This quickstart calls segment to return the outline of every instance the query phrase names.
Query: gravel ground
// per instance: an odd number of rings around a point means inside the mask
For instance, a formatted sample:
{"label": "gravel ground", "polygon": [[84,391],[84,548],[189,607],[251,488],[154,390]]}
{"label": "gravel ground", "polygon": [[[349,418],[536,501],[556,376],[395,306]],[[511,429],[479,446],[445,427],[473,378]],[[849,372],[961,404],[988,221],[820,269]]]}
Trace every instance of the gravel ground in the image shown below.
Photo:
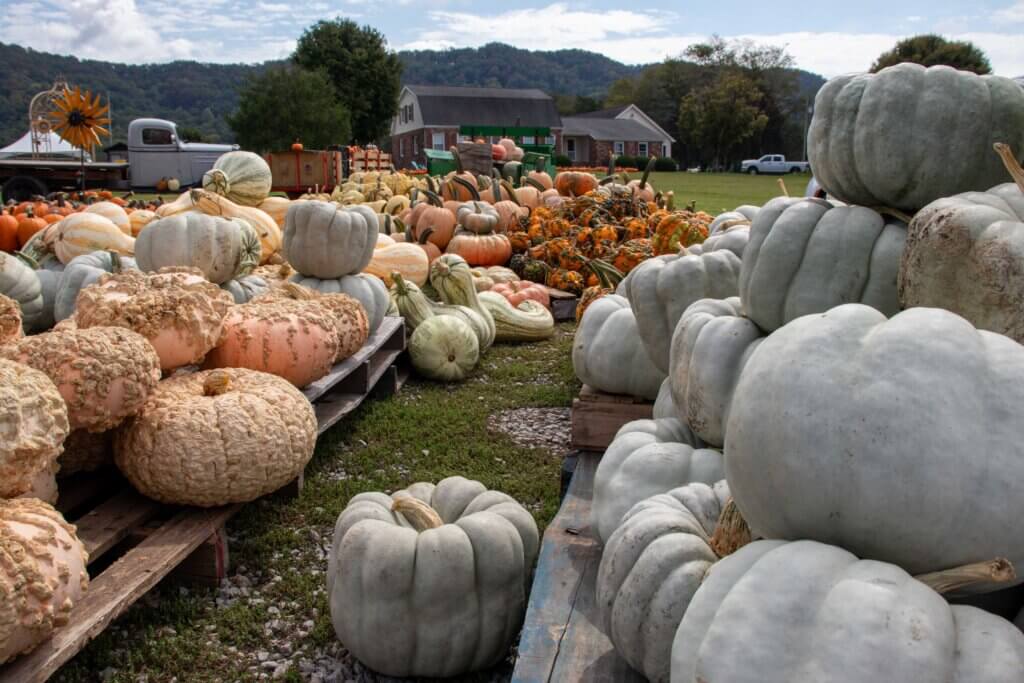
{"label": "gravel ground", "polygon": [[548,449],[554,455],[561,458],[570,448],[570,408],[522,408],[502,411],[490,416],[487,425],[489,430],[505,433],[516,444],[523,447]]}

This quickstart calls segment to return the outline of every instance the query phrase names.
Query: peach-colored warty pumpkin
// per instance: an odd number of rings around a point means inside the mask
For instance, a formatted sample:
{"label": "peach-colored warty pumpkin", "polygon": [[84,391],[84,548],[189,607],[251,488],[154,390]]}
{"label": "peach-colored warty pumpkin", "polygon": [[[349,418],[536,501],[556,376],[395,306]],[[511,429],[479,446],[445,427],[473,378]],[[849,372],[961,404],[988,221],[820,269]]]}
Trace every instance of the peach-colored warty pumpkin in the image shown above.
{"label": "peach-colored warty pumpkin", "polygon": [[0,359],[0,463],[0,498],[12,498],[29,491],[37,475],[52,465],[59,455],[69,428],[66,405],[53,381],[42,372],[21,363]]}
{"label": "peach-colored warty pumpkin", "polygon": [[150,396],[142,412],[127,423],[116,435],[115,462],[132,484],[144,495],[162,502],[206,507],[250,501],[276,490],[296,478],[313,454],[318,427],[312,406],[296,388],[277,376],[245,369],[220,369],[178,375],[162,381]]}
{"label": "peach-colored warty pumpkin", "polygon": [[312,305],[321,306],[336,324],[339,344],[335,362],[339,362],[354,354],[365,345],[369,335],[369,321],[365,310],[360,302],[354,298],[342,293],[322,293],[293,282],[287,282],[252,300],[256,303],[285,299],[308,302]]}
{"label": "peach-colored warty pumpkin", "polygon": [[72,525],[47,503],[32,499],[0,500],[0,595],[4,600],[0,604],[0,665],[31,650],[51,636],[55,629],[67,624],[72,608],[88,588],[87,554]]}
{"label": "peach-colored warty pumpkin", "polygon": [[0,346],[20,339],[23,335],[22,319],[20,306],[16,301],[0,293]]}
{"label": "peach-colored warty pumpkin", "polygon": [[336,323],[324,308],[299,301],[282,299],[260,301],[234,306],[224,319],[224,337],[222,342],[207,355],[204,368],[246,368],[280,376],[300,388],[329,373],[338,353],[339,341]]}
{"label": "peach-colored warty pumpkin", "polygon": [[34,335],[0,348],[0,357],[21,362],[45,373],[56,385],[67,406],[70,428],[103,431],[116,427],[127,417],[137,413],[161,377],[159,357],[153,347],[145,338],[129,329],[114,327],[94,327],[86,329],[68,330]]}
{"label": "peach-colored warty pumpkin", "polygon": [[101,277],[97,285],[84,289],[79,295],[74,319],[79,328],[110,326],[128,328],[140,334],[150,342],[160,359],[161,369],[166,370],[201,362],[205,356],[222,338],[224,317],[233,303],[231,295],[203,278],[196,269],[165,269],[153,275],[130,271]]}

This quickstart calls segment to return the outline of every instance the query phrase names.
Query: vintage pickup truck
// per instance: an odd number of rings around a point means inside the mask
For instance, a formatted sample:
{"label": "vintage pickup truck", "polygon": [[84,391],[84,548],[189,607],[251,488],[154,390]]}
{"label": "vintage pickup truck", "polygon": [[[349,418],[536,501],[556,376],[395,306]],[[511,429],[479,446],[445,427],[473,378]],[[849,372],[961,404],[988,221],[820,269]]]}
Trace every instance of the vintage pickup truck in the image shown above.
{"label": "vintage pickup truck", "polygon": [[[195,143],[183,142],[177,134],[176,125],[170,121],[146,118],[133,120],[128,129],[128,160],[113,162],[85,162],[86,187],[100,187],[113,190],[152,190],[160,180],[176,179],[182,189],[201,183],[203,174],[212,167],[217,159],[226,152],[238,149],[238,145]],[[65,157],[60,159],[50,158],[16,158],[0,159],[0,192],[4,201],[12,200],[23,201],[34,195],[45,195],[51,192],[79,188],[82,165],[80,161]]]}
{"label": "vintage pickup truck", "polygon": [[741,162],[741,172],[752,174],[781,174],[807,172],[809,168],[809,163],[805,161],[789,161],[782,155],[770,154],[762,156],[760,159],[745,160]]}

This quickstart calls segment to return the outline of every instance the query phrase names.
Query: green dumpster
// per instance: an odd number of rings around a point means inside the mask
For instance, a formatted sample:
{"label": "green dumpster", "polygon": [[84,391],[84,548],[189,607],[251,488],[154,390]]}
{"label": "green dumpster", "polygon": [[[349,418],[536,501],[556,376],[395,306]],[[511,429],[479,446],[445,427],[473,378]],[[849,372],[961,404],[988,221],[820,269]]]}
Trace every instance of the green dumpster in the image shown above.
{"label": "green dumpster", "polygon": [[431,149],[424,149],[423,152],[427,161],[427,168],[430,175],[437,176],[442,176],[447,174],[456,170],[456,166],[454,158],[451,152]]}

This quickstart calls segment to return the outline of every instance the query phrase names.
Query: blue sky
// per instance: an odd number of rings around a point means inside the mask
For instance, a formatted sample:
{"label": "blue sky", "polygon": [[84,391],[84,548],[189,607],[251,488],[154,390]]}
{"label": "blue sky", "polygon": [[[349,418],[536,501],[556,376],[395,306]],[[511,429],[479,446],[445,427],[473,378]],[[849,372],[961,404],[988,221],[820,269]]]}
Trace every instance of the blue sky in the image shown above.
{"label": "blue sky", "polygon": [[475,46],[496,40],[531,49],[583,48],[629,63],[645,63],[680,54],[686,46],[713,33],[786,46],[800,67],[829,76],[868,68],[873,58],[903,36],[934,31],[950,37],[972,40],[987,52],[997,73],[1009,76],[1024,75],[1024,0],[995,0],[983,2],[864,1],[774,2],[693,2],[644,1],[626,3],[598,0],[584,2],[529,0],[509,3],[457,0],[143,0],[0,0],[0,40],[60,54],[133,63],[160,62],[180,58],[219,62],[254,62],[287,56],[304,28],[322,18],[345,16],[381,30],[395,49]]}

